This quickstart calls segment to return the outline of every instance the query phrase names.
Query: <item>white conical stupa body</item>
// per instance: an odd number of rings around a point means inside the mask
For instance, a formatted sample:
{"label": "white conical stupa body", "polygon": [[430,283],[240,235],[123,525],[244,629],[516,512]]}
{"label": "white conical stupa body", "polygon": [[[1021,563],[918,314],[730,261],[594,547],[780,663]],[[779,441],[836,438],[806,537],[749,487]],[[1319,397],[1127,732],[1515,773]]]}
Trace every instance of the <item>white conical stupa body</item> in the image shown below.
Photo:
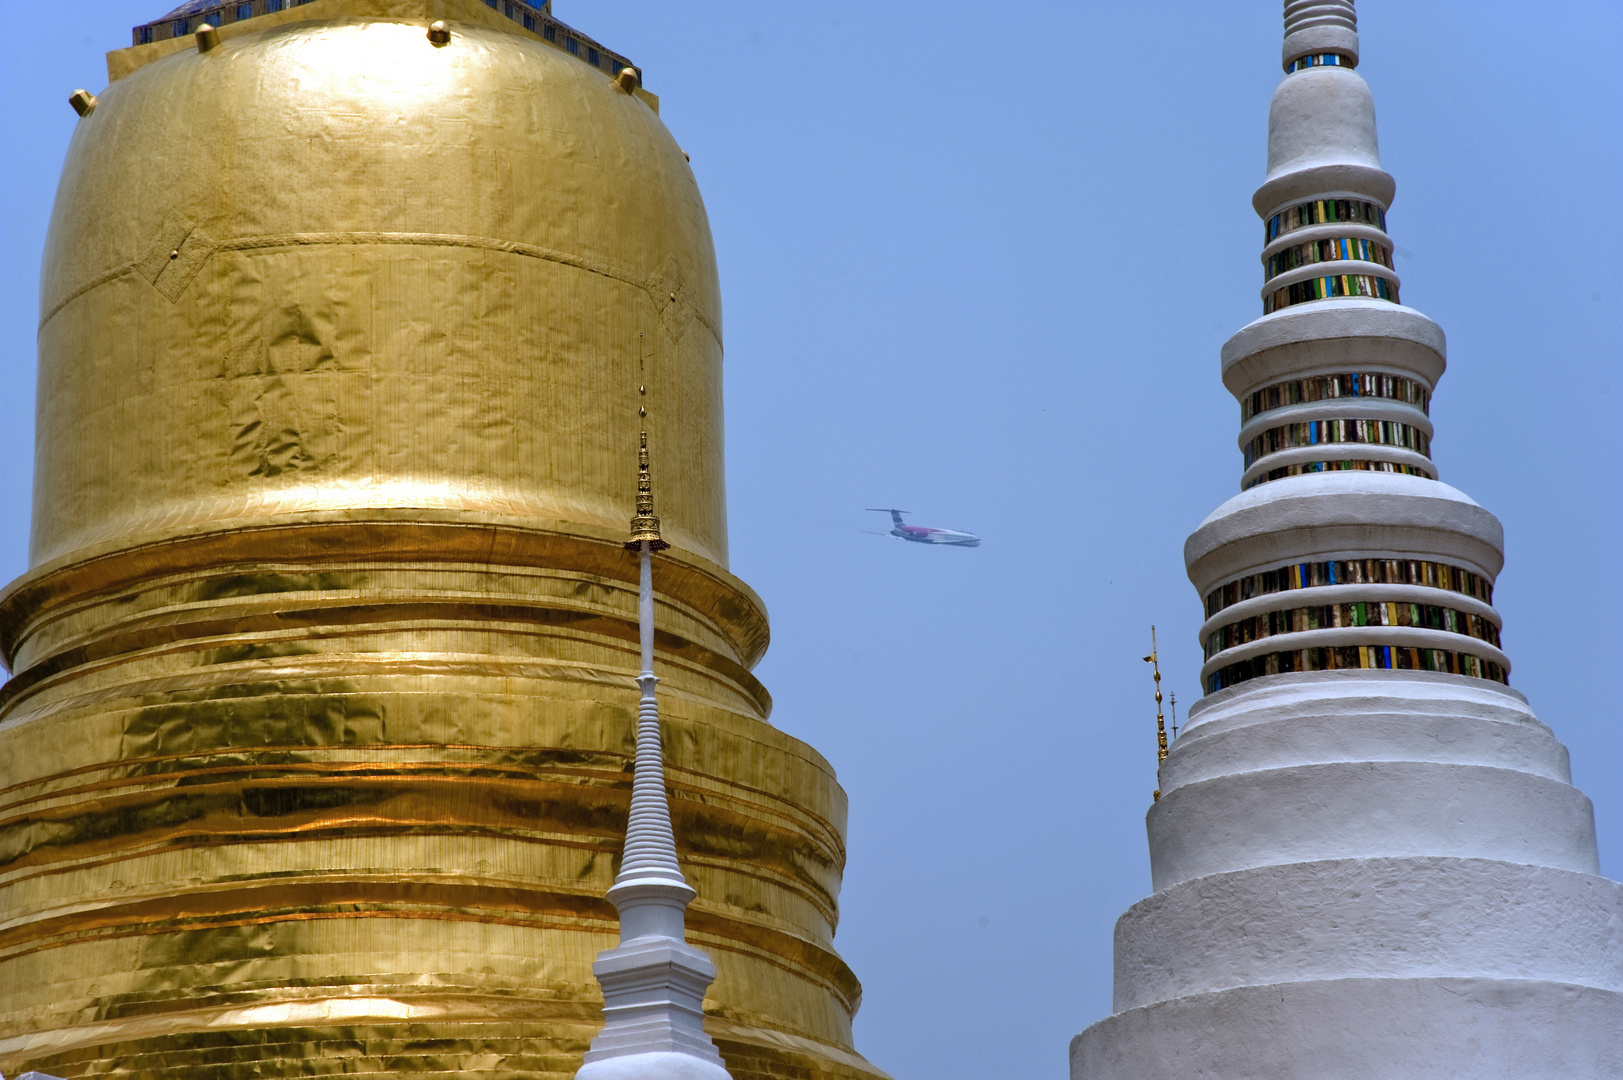
{"label": "white conical stupa body", "polygon": [[[621,916],[621,944],[600,954],[592,967],[604,994],[605,1025],[588,1050],[575,1080],[730,1080],[718,1051],[703,1027],[702,996],[717,972],[706,954],[685,942],[685,909],[695,894],[679,869],[665,783],[661,734],[655,691],[651,541],[639,542],[640,574],[639,608],[641,663],[636,763],[626,842],[620,870],[608,894]],[[645,446],[642,455],[642,481],[646,491],[647,459]]]}
{"label": "white conical stupa body", "polygon": [[1384,218],[1395,184],[1379,165],[1372,98],[1356,67],[1357,40],[1351,0],[1291,0],[1286,4],[1285,75],[1270,109],[1269,171],[1253,202],[1265,224],[1263,316],[1237,333],[1222,349],[1223,381],[1241,403],[1242,492],[1208,517],[1185,544],[1188,574],[1205,602],[1203,700],[1193,708],[1160,773],[1161,797],[1147,814],[1154,890],[1116,925],[1114,1013],[1073,1040],[1072,1080],[1400,1078],[1623,1077],[1623,886],[1599,876],[1591,804],[1570,782],[1566,751],[1510,685],[1491,588],[1504,560],[1501,527],[1491,514],[1439,479],[1430,458],[1429,397],[1445,367],[1445,336],[1425,315],[1400,305]]}

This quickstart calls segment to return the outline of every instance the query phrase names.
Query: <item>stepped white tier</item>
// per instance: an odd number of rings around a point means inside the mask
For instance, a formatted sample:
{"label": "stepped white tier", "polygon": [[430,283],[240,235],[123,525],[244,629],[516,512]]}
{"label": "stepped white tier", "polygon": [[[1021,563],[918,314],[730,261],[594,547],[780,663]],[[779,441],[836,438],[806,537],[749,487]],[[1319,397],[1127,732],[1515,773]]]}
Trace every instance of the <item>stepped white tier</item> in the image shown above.
{"label": "stepped white tier", "polygon": [[1379,165],[1372,98],[1360,75],[1352,0],[1287,0],[1283,79],[1270,109],[1268,174],[1253,203],[1265,223],[1263,316],[1238,332],[1222,349],[1223,382],[1241,403],[1242,492],[1214,512],[1185,543],[1187,569],[1206,606],[1202,700],[1166,758],[1148,823],[1154,891],[1116,925],[1114,1014],[1076,1037],[1071,1050],[1072,1080],[1162,1079],[1623,1077],[1623,886],[1599,876],[1591,804],[1570,782],[1566,750],[1510,685],[1491,588],[1504,560],[1501,526],[1489,512],[1439,480],[1430,456],[1429,398],[1446,366],[1444,333],[1420,312],[1401,306],[1385,219],[1396,185]]}

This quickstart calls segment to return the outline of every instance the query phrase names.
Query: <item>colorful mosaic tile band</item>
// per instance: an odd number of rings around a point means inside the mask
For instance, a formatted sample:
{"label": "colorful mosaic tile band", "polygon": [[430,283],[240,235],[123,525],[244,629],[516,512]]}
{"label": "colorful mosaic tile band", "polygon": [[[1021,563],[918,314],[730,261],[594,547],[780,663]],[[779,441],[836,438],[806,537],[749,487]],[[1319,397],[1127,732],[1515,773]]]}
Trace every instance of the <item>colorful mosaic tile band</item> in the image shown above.
{"label": "colorful mosaic tile band", "polygon": [[1340,460],[1297,463],[1274,469],[1253,478],[1242,485],[1242,490],[1247,490],[1260,484],[1293,476],[1335,471],[1361,471],[1384,472],[1435,479],[1432,474],[1417,466],[1386,461],[1354,460]]}
{"label": "colorful mosaic tile band", "polygon": [[1264,315],[1299,303],[1342,297],[1367,297],[1399,303],[1398,288],[1391,280],[1374,275],[1360,274],[1345,274],[1307,279],[1276,290],[1264,297]]}
{"label": "colorful mosaic tile band", "polygon": [[1270,280],[1282,273],[1307,265],[1333,261],[1354,260],[1374,263],[1393,269],[1389,248],[1370,240],[1359,238],[1326,238],[1305,243],[1284,249],[1265,259],[1265,281]]}
{"label": "colorful mosaic tile band", "polygon": [[1383,208],[1372,202],[1353,199],[1320,199],[1294,205],[1274,215],[1265,222],[1265,245],[1295,229],[1322,224],[1353,222],[1371,225],[1385,232],[1386,226]]}
{"label": "colorful mosaic tile band", "polygon": [[1253,597],[1324,586],[1355,584],[1397,584],[1423,586],[1468,595],[1488,605],[1493,601],[1493,583],[1483,576],[1453,565],[1426,560],[1379,558],[1315,561],[1292,564],[1238,578],[1215,588],[1207,595],[1205,616],[1209,619],[1227,607]]}
{"label": "colorful mosaic tile band", "polygon": [[1284,673],[1352,669],[1386,669],[1428,671],[1470,676],[1508,684],[1507,672],[1495,662],[1462,652],[1394,646],[1347,646],[1312,648],[1267,654],[1226,666],[1207,677],[1205,690],[1210,693],[1259,677]]}
{"label": "colorful mosaic tile band", "polygon": [[1374,626],[1414,627],[1446,631],[1471,637],[1499,647],[1499,626],[1481,616],[1438,605],[1360,601],[1348,603],[1318,605],[1264,613],[1220,627],[1207,637],[1204,648],[1207,661],[1223,650],[1279,634],[1334,628]]}
{"label": "colorful mosaic tile band", "polygon": [[1356,67],[1356,62],[1348,55],[1336,53],[1324,53],[1305,55],[1291,62],[1285,69],[1286,73],[1290,73],[1315,67],[1335,66],[1342,67]]}
{"label": "colorful mosaic tile band", "polygon": [[1429,457],[1429,436],[1418,428],[1400,422],[1368,419],[1335,419],[1288,424],[1266,430],[1248,442],[1244,448],[1244,464],[1247,469],[1264,456],[1285,449],[1334,444],[1357,444],[1391,446],[1409,450]]}
{"label": "colorful mosaic tile band", "polygon": [[1416,407],[1423,413],[1429,412],[1429,391],[1422,383],[1405,377],[1381,373],[1347,373],[1284,381],[1256,391],[1241,400],[1241,423],[1246,423],[1254,416],[1284,406],[1348,398],[1374,398],[1399,401]]}

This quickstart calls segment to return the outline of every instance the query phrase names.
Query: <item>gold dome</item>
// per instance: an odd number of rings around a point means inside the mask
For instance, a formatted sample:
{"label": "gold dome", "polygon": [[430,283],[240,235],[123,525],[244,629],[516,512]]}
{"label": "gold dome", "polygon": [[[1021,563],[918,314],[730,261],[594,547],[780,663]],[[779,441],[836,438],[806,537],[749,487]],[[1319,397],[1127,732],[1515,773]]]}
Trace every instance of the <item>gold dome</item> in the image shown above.
{"label": "gold dome", "polygon": [[[605,900],[623,839],[635,721],[636,558],[622,550],[636,480],[637,385],[647,385],[653,469],[669,551],[656,566],[669,780],[683,866],[698,892],[689,933],[717,962],[706,1021],[735,1076],[877,1077],[850,1045],[859,985],[831,947],[843,853],[844,797],[824,759],[766,723],[771,699],[750,673],[768,641],[764,608],[725,568],[719,291],[708,223],[691,170],[641,89],[611,78],[472,0],[317,0],[225,27],[207,52],[180,38],[112,54],[114,82],[77,126],[51,222],[43,280],[32,569],[0,597],[0,645],[14,672],[0,703],[0,1070],[217,1079],[355,1072],[397,1077],[473,1073],[554,1080],[571,1075],[600,1019],[592,956],[615,942],[615,913]],[[427,39],[435,18],[452,30],[443,47]]]}
{"label": "gold dome", "polygon": [[409,505],[533,524],[538,519],[622,528],[634,475],[636,390],[642,361],[654,407],[652,437],[667,525],[677,546],[721,564],[727,559],[722,475],[720,299],[707,215],[683,153],[650,107],[596,70],[520,30],[458,23],[451,44],[436,48],[420,21],[349,17],[255,29],[251,20],[207,53],[186,46],[118,80],[79,127],[64,168],[43,270],[39,451],[32,551],[36,565],[118,537],[329,510]]}

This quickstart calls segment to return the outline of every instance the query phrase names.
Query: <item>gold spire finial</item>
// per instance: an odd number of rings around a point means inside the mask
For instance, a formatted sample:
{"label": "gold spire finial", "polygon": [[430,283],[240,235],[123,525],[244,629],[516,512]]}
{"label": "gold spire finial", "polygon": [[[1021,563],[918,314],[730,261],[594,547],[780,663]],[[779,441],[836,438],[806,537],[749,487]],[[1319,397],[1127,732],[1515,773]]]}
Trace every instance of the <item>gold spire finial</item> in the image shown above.
{"label": "gold spire finial", "polygon": [[[1168,756],[1168,741],[1165,720],[1162,709],[1163,698],[1160,685],[1161,681],[1158,664],[1158,650],[1156,642],[1155,628],[1152,624],[1152,652],[1143,658],[1145,662],[1152,663],[1155,688],[1155,699],[1157,708],[1158,750],[1158,780],[1161,766]],[[1152,795],[1157,802],[1162,795],[1158,787]]]}
{"label": "gold spire finial", "polygon": [[[640,432],[640,440],[638,456],[638,476],[635,500],[635,516],[630,520],[631,536],[625,547],[629,550],[638,550],[644,541],[649,542],[650,550],[657,551],[670,546],[661,538],[659,518],[653,514],[653,500],[649,460],[647,433],[645,429]],[[646,386],[639,386],[639,418],[647,420]]]}

